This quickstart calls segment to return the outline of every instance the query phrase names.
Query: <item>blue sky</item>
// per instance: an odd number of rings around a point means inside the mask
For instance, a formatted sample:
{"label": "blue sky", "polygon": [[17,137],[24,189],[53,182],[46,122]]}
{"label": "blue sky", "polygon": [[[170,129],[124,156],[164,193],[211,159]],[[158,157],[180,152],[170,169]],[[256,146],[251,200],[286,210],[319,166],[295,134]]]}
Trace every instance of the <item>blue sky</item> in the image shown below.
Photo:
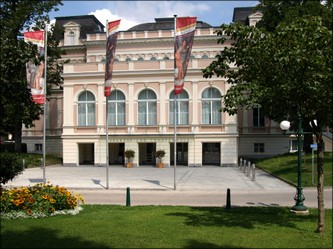
{"label": "blue sky", "polygon": [[138,24],[148,22],[154,22],[154,18],[171,17],[175,15],[180,16],[196,16],[197,20],[205,22],[213,26],[218,26],[224,23],[230,23],[232,20],[234,7],[249,7],[257,5],[259,1],[63,1],[64,6],[59,6],[59,11],[49,13],[52,21],[55,17],[83,15],[95,15],[105,26],[106,20],[111,21],[121,19],[121,23],[120,30],[125,30]]}

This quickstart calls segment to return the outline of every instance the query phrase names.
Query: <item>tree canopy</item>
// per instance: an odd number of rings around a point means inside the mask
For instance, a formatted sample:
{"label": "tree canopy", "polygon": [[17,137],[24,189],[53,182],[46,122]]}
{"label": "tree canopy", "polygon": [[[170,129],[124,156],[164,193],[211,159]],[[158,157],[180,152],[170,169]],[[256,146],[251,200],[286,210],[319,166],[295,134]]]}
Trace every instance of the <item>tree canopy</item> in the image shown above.
{"label": "tree canopy", "polygon": [[[327,20],[326,10],[323,18],[318,14],[309,14],[311,8],[304,8],[304,14],[301,6],[285,6],[284,1],[275,2],[262,0],[260,4],[265,4],[263,16],[263,21],[258,27],[252,26],[245,26],[239,23],[233,23],[229,25],[221,25],[216,34],[221,37],[217,42],[225,46],[212,63],[203,70],[203,76],[207,78],[213,76],[224,77],[231,86],[222,98],[223,105],[222,110],[232,115],[236,114],[239,108],[248,109],[259,105],[266,116],[275,121],[279,122],[286,119],[291,121],[296,128],[299,114],[304,123],[312,122],[312,130],[315,135],[318,146],[317,152],[318,194],[318,223],[317,232],[324,233],[324,215],[323,182],[324,178],[323,157],[324,144],[322,136],[323,127],[332,127],[332,101],[333,97],[332,88],[333,75],[332,70],[333,60],[332,45],[332,22]],[[299,3],[305,5],[307,1],[285,1],[289,3]],[[314,1],[317,5],[311,5],[322,9],[318,4],[318,1]],[[226,44],[226,40],[231,41],[230,45]]]}
{"label": "tree canopy", "polygon": [[[25,65],[31,58],[35,58],[38,54],[37,49],[35,45],[25,43],[21,38],[24,31],[33,30],[45,29],[45,25],[49,20],[48,12],[52,10],[58,10],[57,5],[62,5],[61,1],[57,0],[47,1],[9,0],[11,1],[1,1],[0,20],[1,38],[0,36],[1,48],[1,82],[0,89],[1,95],[0,110],[1,114],[0,129],[0,135],[5,135],[9,133],[14,134],[16,146],[16,151],[20,151],[22,123],[28,127],[33,125],[33,121],[38,119],[43,112],[42,106],[34,103],[32,100],[31,94],[27,86]],[[52,32],[49,32],[48,45],[48,57],[47,78],[48,84],[59,84],[63,81],[60,75],[62,71],[62,66],[56,61],[61,57],[61,52],[58,46],[58,42],[53,37]],[[34,63],[37,63],[44,58],[39,56]]]}

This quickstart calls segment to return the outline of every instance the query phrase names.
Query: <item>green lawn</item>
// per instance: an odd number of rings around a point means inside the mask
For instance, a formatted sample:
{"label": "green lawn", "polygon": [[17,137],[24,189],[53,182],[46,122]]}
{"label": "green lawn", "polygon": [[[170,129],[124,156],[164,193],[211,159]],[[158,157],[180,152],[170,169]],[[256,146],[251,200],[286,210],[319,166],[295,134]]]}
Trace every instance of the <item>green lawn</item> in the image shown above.
{"label": "green lawn", "polygon": [[[23,163],[23,159],[25,168],[30,168],[41,167],[42,164],[41,164],[43,157],[43,155],[42,154],[30,153],[21,153],[17,154],[17,153],[6,152],[2,152],[0,153],[16,154],[21,162]],[[53,155],[49,154],[51,155],[46,155],[46,166],[48,165],[61,164],[62,162],[62,158],[58,155]]]}
{"label": "green lawn", "polygon": [[326,233],[321,235],[316,233],[317,215],[317,209],[310,209],[310,216],[298,216],[290,212],[289,208],[277,207],[236,207],[228,210],[221,207],[150,206],[138,206],[130,207],[110,205],[83,205],[84,210],[75,216],[65,215],[39,219],[1,220],[1,248],[222,248],[332,248],[332,210],[326,210],[325,215]]}
{"label": "green lawn", "polygon": [[[259,160],[255,163],[257,167],[266,171],[273,175],[285,180],[297,186],[297,153],[281,155],[272,158]],[[302,157],[302,183],[303,187],[315,187],[317,184],[317,174],[316,153],[314,156],[314,184],[312,184],[312,157],[311,152]],[[332,152],[324,152],[324,186],[332,186]]]}

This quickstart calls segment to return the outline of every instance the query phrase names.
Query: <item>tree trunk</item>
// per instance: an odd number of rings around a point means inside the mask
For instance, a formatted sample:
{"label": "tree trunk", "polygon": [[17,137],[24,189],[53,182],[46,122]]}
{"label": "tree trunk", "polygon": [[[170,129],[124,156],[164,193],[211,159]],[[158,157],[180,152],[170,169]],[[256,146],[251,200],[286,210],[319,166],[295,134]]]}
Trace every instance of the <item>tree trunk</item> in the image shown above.
{"label": "tree trunk", "polygon": [[317,170],[318,176],[317,189],[318,209],[318,221],[317,232],[320,233],[324,233],[324,220],[325,216],[324,201],[324,142],[322,137],[322,133],[320,132],[321,133],[316,133],[317,151]]}
{"label": "tree trunk", "polygon": [[21,122],[16,122],[15,127],[15,132],[14,136],[15,140],[15,152],[19,153],[21,152],[22,136],[22,122],[20,121]]}

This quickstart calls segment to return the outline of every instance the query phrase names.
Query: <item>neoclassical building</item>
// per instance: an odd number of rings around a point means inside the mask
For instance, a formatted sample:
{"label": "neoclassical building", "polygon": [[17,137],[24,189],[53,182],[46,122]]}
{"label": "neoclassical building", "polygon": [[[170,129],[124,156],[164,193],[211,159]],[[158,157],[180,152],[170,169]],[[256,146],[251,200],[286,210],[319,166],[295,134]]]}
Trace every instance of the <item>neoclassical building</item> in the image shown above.
{"label": "neoclassical building", "polygon": [[[148,165],[153,166],[156,162],[155,151],[162,148],[167,152],[163,160],[166,166],[172,166],[174,162],[174,150],[176,150],[177,165],[192,166],[203,166],[207,165],[230,166],[237,165],[239,157],[266,157],[288,152],[292,143],[287,137],[282,135],[279,125],[265,118],[260,112],[259,107],[249,111],[240,110],[238,115],[231,116],[219,111],[222,105],[221,95],[225,94],[229,87],[225,79],[215,77],[208,79],[203,78],[202,69],[209,65],[223,48],[217,41],[217,37],[213,30],[218,29],[202,21],[197,21],[195,36],[182,94],[178,95],[176,106],[177,123],[176,127],[177,145],[174,144],[174,97],[173,93],[174,81],[174,18],[156,18],[154,22],[141,24],[119,33],[116,51],[116,60],[114,64],[112,90],[109,98],[104,97],[105,48],[106,40],[104,25],[91,15],[56,18],[56,32],[66,53],[61,60],[70,60],[64,66],[63,76],[65,81],[61,87],[52,89],[46,112],[46,152],[62,154],[64,166],[74,166],[85,165],[106,166],[107,149],[109,153],[109,165],[124,165],[124,151],[129,148],[135,151],[134,165],[138,167]],[[27,143],[29,152],[37,152],[42,150],[43,122],[37,120],[35,128],[23,130],[23,142]],[[234,21],[242,21],[246,24],[253,25],[260,19],[261,14],[248,11],[244,15],[244,8],[234,12]],[[108,145],[105,143],[108,132]],[[109,124],[106,128],[106,116]],[[106,115],[107,104],[109,113]]]}

